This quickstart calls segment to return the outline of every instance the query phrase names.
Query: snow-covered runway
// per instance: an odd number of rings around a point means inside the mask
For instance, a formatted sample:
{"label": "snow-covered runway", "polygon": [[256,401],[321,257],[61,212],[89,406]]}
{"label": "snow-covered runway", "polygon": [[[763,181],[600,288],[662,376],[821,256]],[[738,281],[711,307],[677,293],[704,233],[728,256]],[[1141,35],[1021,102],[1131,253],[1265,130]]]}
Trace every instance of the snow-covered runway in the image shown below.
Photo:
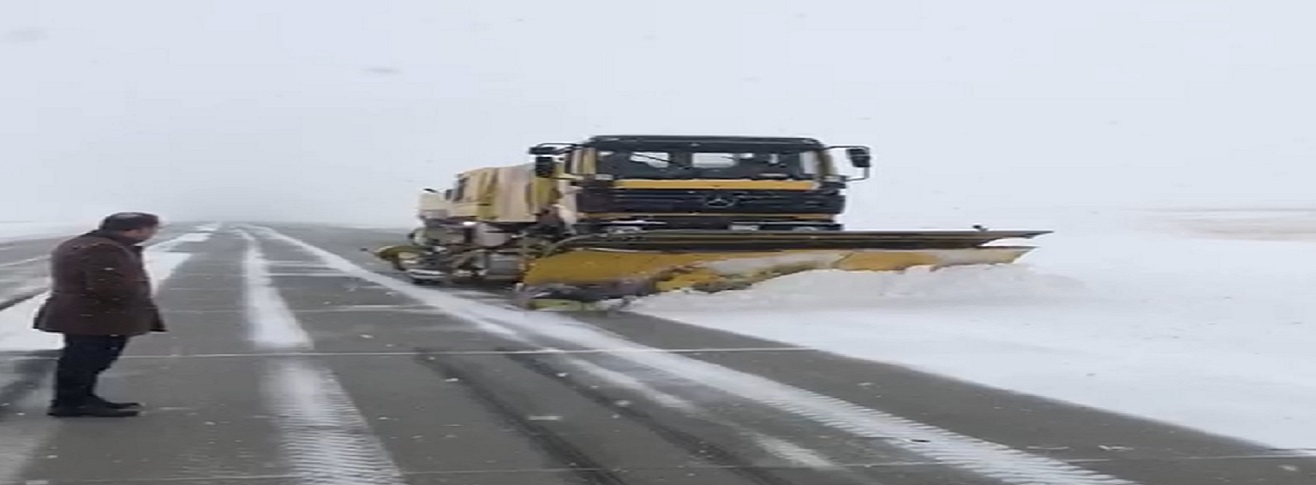
{"label": "snow-covered runway", "polygon": [[751,290],[710,295],[665,294],[637,302],[635,310],[690,323],[900,365],[997,387],[1173,423],[1289,449],[1316,449],[1316,359],[1312,351],[1316,330],[1316,212],[1233,211],[1161,215],[1156,224],[1100,225],[1077,228],[1038,239],[1039,249],[1014,266],[910,270],[902,274],[815,272],[769,281]]}
{"label": "snow-covered runway", "polygon": [[[1256,385],[1248,392],[1278,392],[1282,379],[1247,373],[1276,364],[1247,350],[1270,340],[1235,338],[1233,363],[1256,359],[1228,382],[1225,363],[1198,362],[1174,352],[1199,351],[1232,335],[1199,331],[1200,342],[1174,338],[1185,329],[1142,318],[1162,312],[1168,299],[1198,302],[1167,320],[1180,326],[1206,315],[1228,323],[1227,305],[1212,308],[1205,275],[1142,302],[1134,295],[1175,278],[1149,276],[1138,286],[1073,270],[1100,259],[1065,267],[1047,261],[1072,252],[1048,239],[1026,266],[887,275],[819,273],[774,281],[748,292],[699,297],[674,295],[642,301],[639,308],[658,313],[680,304],[691,325],[633,313],[581,315],[523,312],[468,290],[423,289],[406,283],[359,249],[394,241],[397,231],[310,226],[232,225],[199,229],[147,252],[171,332],[138,339],[106,381],[108,395],[147,401],[148,414],[126,421],[54,421],[41,414],[51,362],[39,347],[0,354],[0,439],[5,475],[18,483],[145,483],[195,481],[212,483],[751,484],[1114,484],[1312,483],[1316,462],[1308,452],[1258,444],[1063,402],[1104,396],[1110,409],[1129,402],[1160,402],[1168,413],[1193,407],[1167,398],[1159,386],[1176,384],[1181,393],[1211,394],[1231,385]],[[1237,408],[1213,407],[1264,422],[1276,407],[1249,414],[1245,397],[1236,396]],[[17,306],[0,314],[10,327],[29,323]],[[1217,380],[1199,383],[1182,378],[1190,370]],[[1067,385],[1057,377],[1078,373],[1081,385]],[[1249,277],[1242,263],[1231,272],[1240,283]],[[772,311],[750,311],[768,296]],[[1282,294],[1231,292],[1235,298]]]}

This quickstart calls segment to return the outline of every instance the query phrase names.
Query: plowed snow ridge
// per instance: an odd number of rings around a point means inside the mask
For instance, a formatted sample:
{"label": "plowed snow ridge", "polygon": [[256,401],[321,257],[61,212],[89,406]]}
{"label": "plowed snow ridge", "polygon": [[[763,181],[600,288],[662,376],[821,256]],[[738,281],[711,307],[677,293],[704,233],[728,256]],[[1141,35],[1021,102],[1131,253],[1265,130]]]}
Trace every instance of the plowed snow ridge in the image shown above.
{"label": "plowed snow ridge", "polygon": [[859,272],[836,270],[815,270],[789,275],[762,282],[749,289],[707,293],[693,291],[667,293],[641,298],[633,302],[631,309],[656,311],[721,310],[870,307],[901,300],[936,300],[973,301],[1009,299],[1056,298],[1075,295],[1084,288],[1080,282],[1066,277],[1041,273],[1023,265],[979,266],[951,267],[934,270],[928,267],[918,267],[902,272]]}

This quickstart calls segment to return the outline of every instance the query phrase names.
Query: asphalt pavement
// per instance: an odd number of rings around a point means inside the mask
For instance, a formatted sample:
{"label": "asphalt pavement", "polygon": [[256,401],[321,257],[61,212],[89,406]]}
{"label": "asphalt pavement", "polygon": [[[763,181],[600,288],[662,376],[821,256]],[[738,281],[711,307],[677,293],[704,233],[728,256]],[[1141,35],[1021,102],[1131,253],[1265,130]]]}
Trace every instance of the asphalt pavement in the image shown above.
{"label": "asphalt pavement", "polygon": [[[226,224],[217,228],[173,228],[147,257],[177,263],[157,285],[170,332],[138,338],[102,383],[106,398],[146,402],[143,416],[125,419],[55,419],[44,415],[54,357],[48,349],[16,350],[0,353],[0,484],[93,484],[454,484],[812,485],[835,484],[946,485],[964,484],[1109,485],[1316,484],[1316,463],[1311,450],[1279,450],[1200,432],[940,377],[885,363],[860,360],[634,314],[524,312],[507,306],[495,290],[413,287],[361,249],[401,241],[400,231],[303,225]],[[0,294],[20,299],[43,286],[44,255],[55,240],[10,243],[0,250]]]}

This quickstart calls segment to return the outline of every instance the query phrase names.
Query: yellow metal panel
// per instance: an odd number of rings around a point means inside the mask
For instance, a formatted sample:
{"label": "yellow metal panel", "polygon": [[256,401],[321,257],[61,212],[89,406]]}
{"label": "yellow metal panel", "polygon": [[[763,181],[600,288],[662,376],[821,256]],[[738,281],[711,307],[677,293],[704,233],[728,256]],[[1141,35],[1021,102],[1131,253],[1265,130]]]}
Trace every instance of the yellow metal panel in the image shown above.
{"label": "yellow metal panel", "polygon": [[489,211],[491,220],[506,223],[529,223],[535,220],[536,209],[531,198],[532,187],[536,178],[533,173],[533,166],[529,164],[499,167],[496,173],[492,174],[488,187],[489,193],[493,203]]}
{"label": "yellow metal panel", "polygon": [[464,187],[460,197],[452,201],[450,214],[454,217],[471,218],[488,218],[492,209],[493,198],[488,185],[493,173],[497,171],[495,167],[463,171],[458,176],[458,185],[464,180]]}
{"label": "yellow metal panel", "polygon": [[[592,283],[636,279],[646,279],[667,270],[684,265],[725,258],[730,256],[724,253],[667,253],[593,250],[577,250],[535,260],[523,280],[526,284],[533,285],[552,283]],[[741,253],[745,256],[765,256],[773,253]]]}
{"label": "yellow metal panel", "polygon": [[490,220],[496,218],[496,210],[495,203],[498,187],[498,174],[497,169],[491,169],[478,174],[474,184],[478,192],[476,197],[477,205],[477,218],[481,220]]}
{"label": "yellow metal panel", "polygon": [[687,190],[710,189],[759,190],[794,190],[798,191],[813,190],[817,188],[817,182],[805,180],[730,180],[705,179],[671,180],[623,179],[614,182],[614,187],[620,189],[666,189]]}
{"label": "yellow metal panel", "polygon": [[582,218],[593,219],[630,219],[647,216],[658,217],[671,217],[675,216],[684,217],[742,217],[758,219],[762,219],[766,216],[771,216],[774,221],[808,220],[823,221],[831,220],[836,216],[829,214],[773,214],[751,213],[686,213],[682,212],[646,213],[614,213],[606,212],[604,213],[590,213],[582,214]]}
{"label": "yellow metal panel", "polygon": [[831,268],[852,271],[881,271],[929,265],[934,266],[951,266],[971,264],[1001,264],[1013,262],[1031,249],[1015,247],[982,247],[978,248],[951,250],[918,250],[888,251],[868,250],[852,251],[834,264]]}
{"label": "yellow metal panel", "polygon": [[993,264],[1013,262],[1032,248],[1026,247],[991,247],[949,250],[805,250],[738,252],[659,252],[582,249],[538,259],[532,262],[522,281],[530,287],[560,284],[567,285],[610,285],[620,283],[648,285],[651,290],[660,292],[690,288],[706,291],[740,288],[765,280],[802,271],[821,269],[835,269],[851,271],[896,271],[918,266],[949,266],[975,264]]}

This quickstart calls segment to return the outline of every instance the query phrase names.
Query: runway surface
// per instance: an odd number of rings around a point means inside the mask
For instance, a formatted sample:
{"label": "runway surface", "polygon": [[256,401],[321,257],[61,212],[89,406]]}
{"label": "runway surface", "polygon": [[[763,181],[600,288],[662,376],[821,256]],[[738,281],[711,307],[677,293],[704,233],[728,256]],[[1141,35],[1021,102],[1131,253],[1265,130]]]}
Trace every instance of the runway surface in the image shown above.
{"label": "runway surface", "polygon": [[[126,419],[57,419],[44,416],[54,360],[50,350],[16,349],[0,353],[0,484],[483,484],[737,484],[937,484],[1173,484],[1316,484],[1316,461],[1309,456],[921,373],[914,370],[627,313],[571,314],[519,311],[483,290],[413,287],[360,249],[396,242],[403,236],[389,231],[304,225],[223,224],[172,227],[146,255],[163,274],[156,282],[170,332],[137,338],[103,383],[105,397],[143,401],[149,406],[143,416]],[[34,330],[16,327],[42,295],[47,253],[57,240],[6,242],[0,249],[0,323],[0,335]]]}

